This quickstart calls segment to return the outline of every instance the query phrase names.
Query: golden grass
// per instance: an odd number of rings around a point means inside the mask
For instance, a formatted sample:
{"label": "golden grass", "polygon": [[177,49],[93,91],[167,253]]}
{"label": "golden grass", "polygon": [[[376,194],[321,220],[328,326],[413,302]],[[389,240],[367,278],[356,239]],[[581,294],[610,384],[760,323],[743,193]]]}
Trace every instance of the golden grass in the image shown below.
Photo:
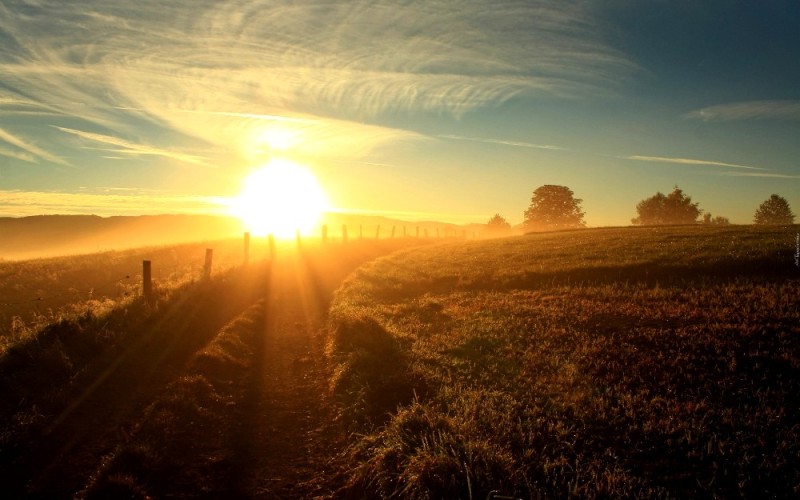
{"label": "golden grass", "polygon": [[339,364],[332,388],[340,396],[343,416],[352,416],[353,431],[364,436],[352,448],[351,490],[367,496],[483,498],[492,491],[524,497],[620,497],[750,496],[758,494],[789,496],[799,493],[800,474],[791,464],[800,461],[800,421],[794,409],[800,402],[800,275],[793,258],[796,228],[689,227],[588,230],[534,235],[495,241],[448,244],[404,251],[361,268],[340,290],[331,309],[331,356]]}

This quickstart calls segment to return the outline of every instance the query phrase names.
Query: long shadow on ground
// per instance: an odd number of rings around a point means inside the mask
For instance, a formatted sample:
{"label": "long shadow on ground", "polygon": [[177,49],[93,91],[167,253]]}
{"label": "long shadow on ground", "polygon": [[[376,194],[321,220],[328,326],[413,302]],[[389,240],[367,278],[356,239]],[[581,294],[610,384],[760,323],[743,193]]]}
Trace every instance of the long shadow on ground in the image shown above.
{"label": "long shadow on ground", "polygon": [[[29,345],[23,345],[7,353],[0,362],[2,378],[3,414],[12,423],[3,430],[0,478],[5,498],[56,498],[70,496],[85,484],[87,471],[93,470],[99,458],[109,451],[115,441],[160,388],[170,381],[191,355],[210,341],[225,324],[251,304],[265,289],[265,270],[252,267],[245,272],[238,272],[201,283],[175,294],[173,298],[158,305],[156,311],[137,310],[135,317],[86,320],[82,322],[65,322],[51,327]],[[56,353],[64,359],[60,366],[43,358],[52,357]],[[53,368],[38,374],[34,371],[48,366]],[[21,415],[30,415],[29,422],[21,422]]]}

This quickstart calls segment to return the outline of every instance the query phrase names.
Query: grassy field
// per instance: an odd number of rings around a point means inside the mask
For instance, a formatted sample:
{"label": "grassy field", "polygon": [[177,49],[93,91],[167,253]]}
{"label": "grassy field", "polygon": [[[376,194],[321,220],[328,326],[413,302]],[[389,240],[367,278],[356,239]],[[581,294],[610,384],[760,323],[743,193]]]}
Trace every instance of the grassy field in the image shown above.
{"label": "grassy field", "polygon": [[[183,497],[242,498],[262,496],[266,488],[275,488],[274,476],[281,478],[281,491],[296,497],[298,477],[307,477],[335,452],[319,448],[319,428],[332,420],[320,404],[327,385],[327,371],[308,367],[324,365],[321,329],[332,294],[347,274],[363,263],[416,242],[398,239],[321,245],[310,240],[299,253],[294,242],[279,246],[275,260],[265,260],[266,249],[253,244],[250,266],[242,266],[241,242],[231,242],[229,259],[216,259],[211,279],[197,279],[195,253],[204,254],[204,245],[135,251],[40,261],[9,263],[19,285],[51,281],[46,289],[73,284],[66,276],[98,279],[120,272],[121,261],[140,266],[143,255],[153,258],[154,270],[170,253],[179,256],[177,273],[156,278],[154,298],[146,303],[139,292],[102,301],[103,308],[85,301],[74,302],[75,312],[27,329],[25,334],[7,336],[0,352],[0,477],[4,498],[96,498]],[[50,267],[60,278],[36,273]],[[300,445],[315,443],[313,457]],[[324,483],[309,486],[309,491],[324,491]],[[305,428],[297,424],[297,414],[303,411]]]}
{"label": "grassy field", "polygon": [[[100,314],[141,295],[142,285],[142,260],[151,260],[154,286],[163,291],[176,288],[202,278],[206,247],[214,250],[213,273],[221,273],[243,263],[243,242],[239,239],[208,242],[49,258],[18,261],[0,261],[0,352],[9,345],[47,325],[61,320],[73,318],[87,313]],[[254,238],[251,245],[253,260],[263,259],[269,253],[264,238]]]}
{"label": "grassy field", "polygon": [[797,228],[733,227],[717,228],[691,227],[602,229],[531,235],[492,241],[452,243],[402,251],[362,267],[345,282],[331,305],[328,352],[336,366],[330,386],[339,401],[341,415],[357,438],[349,447],[348,494],[355,497],[484,498],[491,493],[520,497],[788,497],[800,495],[800,277],[795,261]]}

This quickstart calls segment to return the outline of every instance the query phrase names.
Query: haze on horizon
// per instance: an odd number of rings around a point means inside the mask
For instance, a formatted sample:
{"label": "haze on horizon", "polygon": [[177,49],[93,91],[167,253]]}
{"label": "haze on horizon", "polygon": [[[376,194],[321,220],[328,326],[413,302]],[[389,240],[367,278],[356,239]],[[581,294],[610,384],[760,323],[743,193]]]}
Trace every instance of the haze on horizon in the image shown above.
{"label": "haze on horizon", "polygon": [[757,205],[776,192],[798,210],[800,194],[800,4],[791,1],[726,3],[606,1],[290,1],[266,0],[156,2],[12,0],[0,4],[0,216],[66,213],[125,215],[164,213],[226,213],[246,178],[276,159],[305,167],[318,180],[331,210],[453,222],[484,222],[495,212],[518,224],[535,188],[545,184],[567,185],[582,199],[588,226],[629,224],[639,200],[678,185],[707,212],[749,224]]}

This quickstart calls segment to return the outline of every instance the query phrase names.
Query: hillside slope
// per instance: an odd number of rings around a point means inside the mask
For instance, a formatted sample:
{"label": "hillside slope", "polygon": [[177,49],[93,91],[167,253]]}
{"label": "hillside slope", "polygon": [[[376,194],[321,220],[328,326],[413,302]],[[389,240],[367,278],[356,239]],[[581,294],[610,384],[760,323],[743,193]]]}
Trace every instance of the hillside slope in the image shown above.
{"label": "hillside slope", "polygon": [[491,492],[522,497],[665,497],[796,496],[800,474],[792,464],[800,462],[800,309],[800,272],[794,261],[797,227],[764,229],[744,227],[710,228],[693,227],[590,230],[535,235],[488,242],[454,243],[404,251],[361,268],[340,289],[331,308],[330,354],[338,366],[330,384],[353,433],[364,436],[350,447],[349,495],[373,497],[396,495],[409,498],[484,498]]}

